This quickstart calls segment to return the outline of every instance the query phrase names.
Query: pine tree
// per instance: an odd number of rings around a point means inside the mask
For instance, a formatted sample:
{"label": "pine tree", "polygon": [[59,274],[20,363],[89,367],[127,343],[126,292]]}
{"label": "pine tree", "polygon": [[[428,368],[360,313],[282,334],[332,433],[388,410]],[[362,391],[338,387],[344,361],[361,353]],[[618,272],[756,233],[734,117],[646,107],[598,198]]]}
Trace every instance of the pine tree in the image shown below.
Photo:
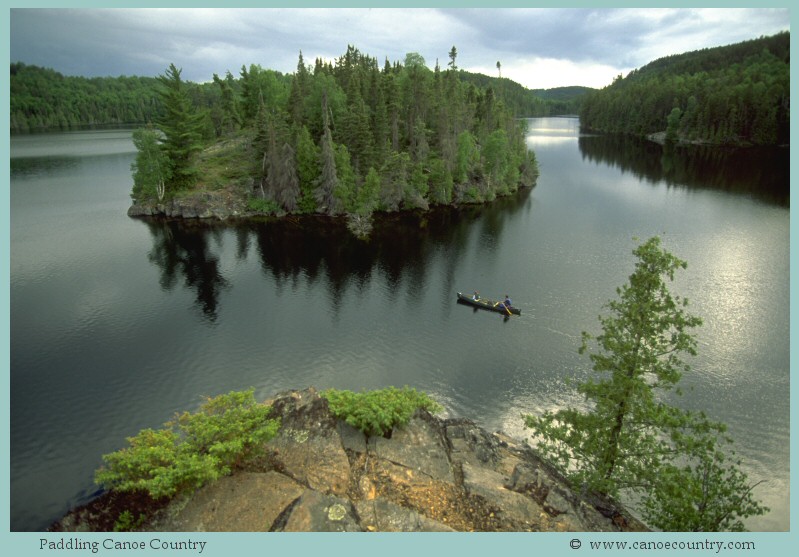
{"label": "pine tree", "polygon": [[443,160],[437,157],[430,160],[430,173],[429,178],[430,202],[438,204],[448,204],[452,202],[453,180],[452,175]]}
{"label": "pine tree", "polygon": [[234,88],[234,79],[231,73],[227,72],[225,79],[223,80],[216,74],[213,75],[213,81],[219,87],[221,94],[221,115],[220,130],[221,134],[229,133],[240,128],[241,124],[241,119],[238,108],[238,105]]}
{"label": "pine tree", "polygon": [[336,146],[333,140],[328,121],[328,113],[327,96],[323,95],[322,109],[324,124],[322,137],[320,143],[320,162],[321,172],[314,194],[318,209],[325,213],[333,215],[339,213],[339,202],[334,193],[338,185],[338,180],[336,164]]}
{"label": "pine tree", "polygon": [[275,200],[288,212],[292,212],[297,209],[300,196],[300,187],[296,164],[295,151],[288,142],[282,145],[278,178],[276,184]]}
{"label": "pine tree", "polygon": [[349,98],[349,104],[341,119],[339,127],[339,141],[348,147],[355,171],[359,173],[364,169],[373,165],[373,139],[368,108],[358,92],[354,92]]}
{"label": "pine tree", "polygon": [[169,177],[168,184],[174,189],[183,189],[191,186],[194,182],[196,171],[192,163],[192,156],[202,149],[201,140],[203,133],[205,114],[192,106],[187,89],[181,78],[181,70],[171,64],[164,75],[159,76],[158,80],[162,87],[160,91],[164,112],[155,122],[164,135],[162,149],[169,162]]}
{"label": "pine tree", "polygon": [[719,430],[724,431],[722,424],[711,424],[702,416],[697,416],[691,424],[690,435],[683,437],[676,436],[676,450],[681,456],[680,462],[664,464],[658,471],[658,478],[642,496],[642,517],[649,523],[664,531],[746,531],[742,518],[764,514],[770,510],[754,499],[752,491],[761,482],[750,484],[746,475],[740,470],[741,462],[730,448],[732,441],[729,437],[715,434]]}
{"label": "pine tree", "polygon": [[495,130],[488,138],[482,151],[483,164],[484,172],[489,192],[498,192],[507,193],[507,187],[505,180],[509,166],[509,144],[507,135],[504,130]]}
{"label": "pine tree", "polygon": [[392,152],[389,156],[385,165],[381,172],[380,207],[385,210],[392,211],[398,210],[408,187],[408,171],[411,163],[410,158],[407,152]]}
{"label": "pine tree", "polygon": [[308,93],[310,77],[308,69],[305,65],[302,53],[300,50],[296,73],[292,81],[288,102],[288,110],[293,122],[298,125],[302,125],[305,123],[304,104],[304,100]]}
{"label": "pine tree", "polygon": [[357,194],[357,198],[355,212],[360,215],[365,216],[371,215],[377,207],[379,199],[380,183],[380,177],[377,171],[372,166],[368,172],[364,181]]}
{"label": "pine tree", "polygon": [[458,68],[457,67],[456,62],[457,54],[457,50],[455,46],[453,45],[449,53],[449,57],[450,61],[448,64],[449,68],[454,72],[456,72]]}
{"label": "pine tree", "polygon": [[333,191],[333,195],[336,200],[336,204],[337,210],[345,213],[354,213],[356,210],[356,176],[351,161],[349,151],[345,145],[335,145],[335,153],[336,183]]}
{"label": "pine tree", "polygon": [[372,84],[374,102],[374,106],[372,110],[372,122],[371,129],[373,134],[373,138],[372,142],[374,150],[373,164],[378,169],[384,162],[390,147],[389,139],[390,135],[389,128],[389,120],[383,81],[380,73],[374,71],[373,75]]}
{"label": "pine tree", "polygon": [[480,156],[474,136],[468,131],[464,131],[459,135],[457,143],[456,162],[455,169],[452,176],[457,184],[465,184],[470,181],[479,162]]}
{"label": "pine tree", "polygon": [[403,204],[407,208],[420,208],[426,210],[429,208],[427,197],[429,190],[429,186],[424,166],[420,163],[411,163],[408,180],[404,194]]}
{"label": "pine tree", "polygon": [[[741,526],[737,519],[766,511],[751,497],[751,487],[735,463],[729,464],[719,446],[729,440],[723,436],[725,426],[709,421],[702,413],[691,413],[665,403],[659,394],[672,391],[690,366],[681,359],[683,354],[696,355],[697,341],[690,331],[701,324],[701,319],[686,312],[687,301],[669,292],[665,280],[673,281],[675,272],[687,264],[660,247],[660,238],[653,237],[632,251],[638,260],[627,284],[616,290],[619,298],[608,303],[609,315],[600,318],[603,332],[595,338],[584,332],[581,353],[587,351],[589,341],[596,340],[599,350],[590,354],[597,380],[591,379],[578,385],[578,390],[590,404],[587,410],[571,408],[546,413],[540,417],[525,415],[525,425],[533,429],[540,440],[537,449],[567,475],[575,486],[613,497],[626,493],[635,493],[642,498],[645,514],[652,526],[663,529],[707,530]],[[690,508],[696,511],[691,515],[685,511]]]}
{"label": "pine tree", "polygon": [[298,202],[298,210],[303,213],[311,213],[315,211],[317,206],[314,194],[317,184],[317,180],[320,174],[320,165],[319,167],[320,155],[319,150],[313,141],[307,127],[303,126],[297,134],[296,145],[297,174],[299,183],[300,195]]}

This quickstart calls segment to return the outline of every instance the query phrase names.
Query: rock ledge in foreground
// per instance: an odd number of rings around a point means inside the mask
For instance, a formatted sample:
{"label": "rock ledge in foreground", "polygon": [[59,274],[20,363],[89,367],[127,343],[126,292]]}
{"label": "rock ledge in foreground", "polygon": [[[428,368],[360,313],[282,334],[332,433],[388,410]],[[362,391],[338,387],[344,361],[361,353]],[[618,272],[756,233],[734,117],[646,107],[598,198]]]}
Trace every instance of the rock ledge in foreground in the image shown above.
{"label": "rock ledge in foreground", "polygon": [[[237,472],[159,510],[154,520],[142,529],[153,531],[370,531],[395,532],[442,531],[646,531],[645,527],[624,509],[604,499],[579,497],[568,488],[563,478],[543,461],[527,446],[500,433],[490,434],[466,419],[441,419],[419,410],[407,426],[395,428],[390,437],[367,437],[330,414],[327,402],[313,389],[283,393],[270,402],[283,421],[279,435],[268,443],[268,459],[260,468]],[[75,510],[52,529],[56,530],[83,531],[96,529],[97,505]]]}

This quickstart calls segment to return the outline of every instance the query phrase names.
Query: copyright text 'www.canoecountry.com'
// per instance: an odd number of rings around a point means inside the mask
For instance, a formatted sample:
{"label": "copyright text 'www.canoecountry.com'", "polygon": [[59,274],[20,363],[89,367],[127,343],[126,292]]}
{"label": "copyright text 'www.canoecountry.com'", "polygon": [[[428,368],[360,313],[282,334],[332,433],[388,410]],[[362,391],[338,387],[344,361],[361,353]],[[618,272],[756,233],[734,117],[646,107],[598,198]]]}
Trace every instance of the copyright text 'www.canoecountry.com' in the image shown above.
{"label": "copyright text 'www.canoecountry.com'", "polygon": [[[731,550],[739,551],[756,550],[755,542],[739,541],[713,541],[708,539],[693,541],[591,541],[584,547],[594,550],[610,550],[614,551],[625,550],[671,550],[698,551],[718,553]],[[571,540],[570,545],[572,549],[579,549],[585,546],[581,540],[576,538]]]}

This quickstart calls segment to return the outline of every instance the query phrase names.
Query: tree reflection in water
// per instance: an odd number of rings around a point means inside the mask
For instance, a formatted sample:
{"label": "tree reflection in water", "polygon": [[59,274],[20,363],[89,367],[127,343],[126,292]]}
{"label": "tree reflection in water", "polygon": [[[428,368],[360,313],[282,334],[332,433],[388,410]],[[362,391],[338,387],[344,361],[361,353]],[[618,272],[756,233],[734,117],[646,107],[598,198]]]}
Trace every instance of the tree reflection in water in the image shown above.
{"label": "tree reflection in water", "polygon": [[[230,287],[230,281],[222,274],[219,255],[223,248],[223,238],[228,234],[234,234],[236,244],[235,255],[238,260],[246,259],[255,245],[262,271],[278,288],[296,288],[300,280],[312,285],[322,280],[327,289],[331,308],[336,311],[344,292],[352,285],[363,291],[376,272],[386,281],[388,296],[399,296],[403,284],[408,285],[406,295],[414,296],[425,287],[431,258],[442,257],[448,267],[447,276],[454,282],[455,266],[466,248],[470,235],[470,225],[479,219],[481,224],[479,249],[488,253],[499,241],[506,219],[525,207],[531,190],[524,189],[515,195],[497,200],[490,205],[440,208],[427,212],[405,212],[380,215],[370,238],[362,241],[348,231],[342,219],[312,216],[226,223],[192,220],[144,219],[152,235],[153,245],[147,259],[159,268],[161,289],[172,291],[182,278],[185,287],[195,291],[197,305],[210,322],[216,321],[222,292]],[[215,254],[213,245],[220,249]]]}
{"label": "tree reflection in water", "polygon": [[584,159],[617,167],[655,185],[662,182],[671,187],[681,187],[703,189],[716,189],[732,193],[749,195],[761,201],[781,206],[790,206],[790,154],[787,148],[748,147],[744,148],[688,145],[662,145],[637,137],[614,135],[591,135],[579,137],[579,149]]}
{"label": "tree reflection in water", "polygon": [[220,272],[219,258],[211,252],[209,239],[220,231],[204,227],[186,226],[178,221],[150,220],[147,224],[153,239],[153,247],[148,256],[149,261],[155,264],[161,271],[160,284],[163,290],[172,291],[182,277],[186,287],[196,291],[196,302],[206,318],[213,322],[217,317],[219,293],[228,287],[229,283]]}

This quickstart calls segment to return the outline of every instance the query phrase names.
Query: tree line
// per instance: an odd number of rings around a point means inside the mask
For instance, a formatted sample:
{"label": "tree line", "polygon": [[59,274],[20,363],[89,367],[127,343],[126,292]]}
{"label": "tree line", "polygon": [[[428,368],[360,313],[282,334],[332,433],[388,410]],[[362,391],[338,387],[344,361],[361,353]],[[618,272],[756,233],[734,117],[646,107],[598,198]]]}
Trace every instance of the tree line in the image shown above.
{"label": "tree line", "polygon": [[140,77],[90,78],[65,76],[53,70],[20,63],[12,63],[10,67],[10,132],[24,132],[39,129],[67,129],[81,126],[142,123],[152,119],[159,107],[154,78]]}
{"label": "tree line", "polygon": [[590,130],[638,135],[644,135],[666,131],[668,139],[724,144],[778,145],[790,143],[790,33],[784,33],[727,46],[708,49],[662,58],[632,72],[623,78],[619,76],[611,85],[584,96],[580,112],[581,126]]}
{"label": "tree line", "polygon": [[[156,77],[129,76],[88,78],[77,76],[66,76],[52,69],[16,62],[10,64],[10,132],[15,133],[49,129],[72,129],[80,127],[141,124],[153,121],[161,108]],[[577,113],[581,97],[589,88],[559,88],[548,90],[530,90],[511,80],[458,70],[460,81],[474,84],[477,88],[484,89],[490,86],[517,117],[534,117]],[[211,83],[185,83],[197,105],[209,108],[214,131],[219,131],[222,105],[221,91]],[[269,70],[276,79],[289,84],[292,76]]]}
{"label": "tree line", "polygon": [[561,87],[550,89],[528,89],[518,83],[506,78],[497,78],[475,73],[459,70],[460,80],[473,84],[477,87],[485,89],[491,87],[495,92],[518,117],[542,117],[560,115],[571,115],[579,113],[582,98],[593,89],[579,86]]}
{"label": "tree line", "polygon": [[159,200],[191,187],[207,169],[198,167],[197,156],[208,144],[209,126],[220,144],[234,140],[249,171],[238,179],[251,198],[251,206],[265,212],[344,214],[367,219],[374,211],[392,211],[441,204],[488,201],[534,183],[538,173],[535,155],[526,147],[524,125],[490,87],[482,89],[459,78],[456,47],[450,49],[448,69],[429,69],[418,53],[408,53],[403,63],[386,61],[381,67],[376,59],[351,46],[335,61],[318,60],[307,66],[300,52],[296,72],[287,78],[257,65],[242,67],[238,79],[229,72],[224,77],[213,75],[218,101],[209,107],[198,106],[174,64],[158,80],[162,110],[153,125],[133,133],[138,152],[134,168],[134,200]]}

